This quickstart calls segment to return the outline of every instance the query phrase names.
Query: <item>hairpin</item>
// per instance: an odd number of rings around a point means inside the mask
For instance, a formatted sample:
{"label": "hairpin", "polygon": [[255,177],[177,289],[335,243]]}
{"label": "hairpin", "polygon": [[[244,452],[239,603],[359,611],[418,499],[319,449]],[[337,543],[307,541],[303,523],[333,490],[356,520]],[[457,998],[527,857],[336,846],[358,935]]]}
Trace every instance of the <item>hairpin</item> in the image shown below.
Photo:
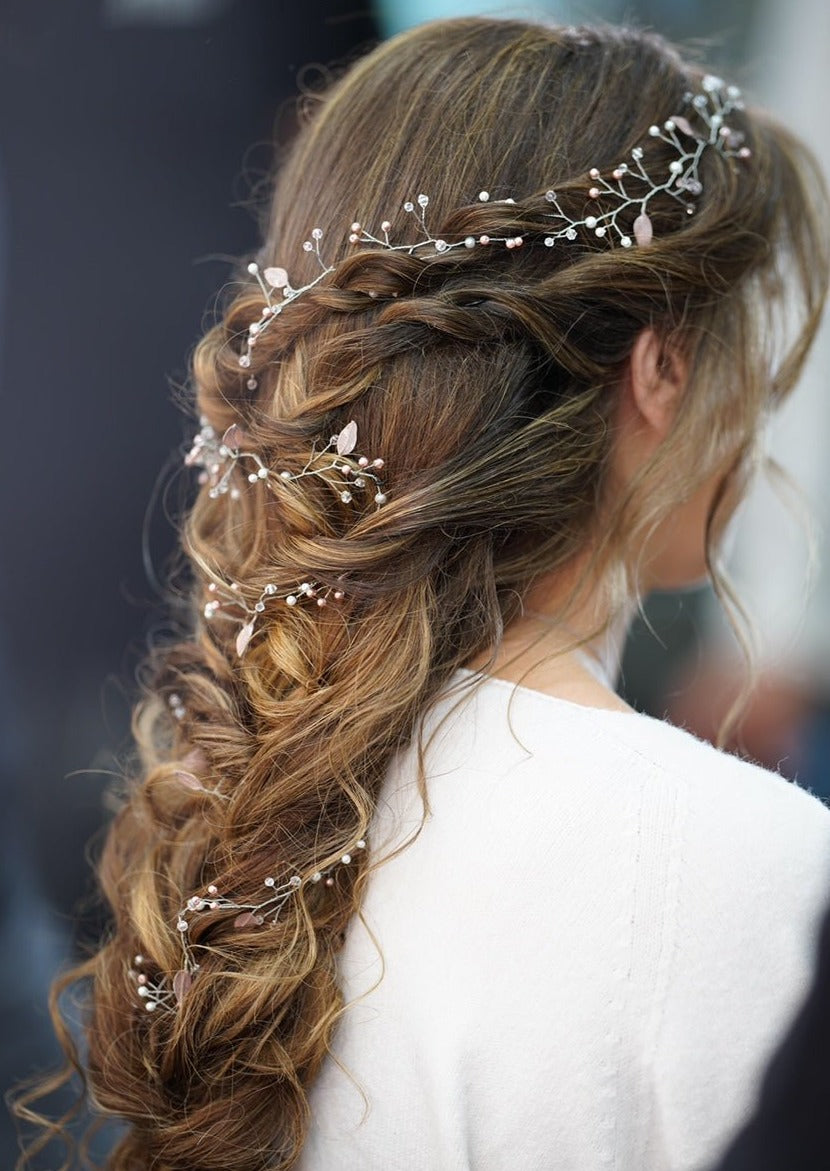
{"label": "hairpin", "polygon": [[[182,964],[169,984],[165,976],[152,978],[144,969],[148,962],[143,955],[135,955],[129,974],[136,986],[138,996],[147,1012],[154,1012],[160,1009],[176,1009],[182,1002],[190,989],[199,969],[189,939],[189,934],[192,918],[202,913],[219,912],[236,912],[233,922],[235,930],[251,930],[265,925],[277,923],[283,907],[303,886],[322,883],[329,887],[334,885],[333,873],[339,865],[349,865],[353,860],[353,852],[346,852],[328,869],[314,872],[304,880],[299,874],[293,874],[285,881],[279,881],[270,875],[264,879],[265,897],[256,902],[243,903],[220,895],[217,884],[210,884],[203,895],[192,896],[178,912],[175,926],[180,938],[182,950]],[[353,847],[355,852],[366,849],[366,841],[360,838]]]}
{"label": "hairpin", "polygon": [[267,601],[283,601],[291,608],[303,600],[314,601],[319,608],[325,607],[330,600],[340,603],[346,595],[341,588],[323,586],[316,582],[304,581],[291,590],[281,589],[274,583],[267,583],[252,606],[248,604],[242,595],[239,583],[230,584],[210,582],[206,588],[211,596],[204,606],[203,615],[208,622],[218,616],[236,619],[243,623],[236,639],[237,654],[242,658],[254,633],[257,621],[266,608]]}
{"label": "hairpin", "polygon": [[[633,166],[621,162],[612,172],[612,184],[594,167],[588,172],[593,185],[587,193],[591,200],[615,201],[616,206],[574,221],[560,208],[555,191],[547,191],[545,199],[556,208],[556,219],[564,220],[564,226],[544,238],[544,244],[550,247],[563,237],[570,240],[576,239],[577,228],[586,227],[600,239],[612,230],[622,247],[629,248],[635,242],[643,247],[653,240],[653,225],[648,213],[648,203],[658,193],[666,193],[680,202],[689,216],[694,213],[696,205],[690,197],[699,196],[703,190],[698,168],[701,157],[706,147],[714,147],[726,157],[750,158],[751,150],[742,145],[744,136],[730,128],[723,120],[734,110],[743,108],[738,87],[729,86],[722,97],[724,81],[708,74],[701,82],[705,93],[696,95],[687,92],[683,99],[696,110],[708,131],[704,138],[696,134],[686,117],[677,115],[666,120],[662,126],[653,123],[648,134],[674,148],[678,156],[669,162],[667,176],[661,181],[655,180],[643,166],[643,147],[635,147],[631,153]],[[638,210],[632,226],[633,239],[619,224],[619,216],[633,207]],[[640,193],[631,193],[625,187],[626,180],[634,180],[641,188]]]}
{"label": "hairpin", "polygon": [[[679,114],[649,128],[649,136],[660,140],[677,152],[663,178],[652,177],[643,164],[644,150],[638,146],[631,151],[633,166],[623,162],[612,169],[610,182],[597,168],[590,168],[588,199],[616,203],[610,210],[597,210],[575,220],[562,208],[554,191],[547,191],[545,199],[556,209],[549,217],[559,224],[542,238],[545,246],[551,247],[560,240],[574,241],[582,228],[592,232],[596,238],[615,239],[623,248],[648,245],[653,238],[653,225],[647,208],[652,197],[663,192],[679,200],[690,216],[696,208],[692,198],[703,192],[698,167],[703,151],[710,146],[726,157],[749,158],[752,152],[742,144],[744,136],[729,127],[725,120],[733,111],[743,109],[740,90],[711,74],[702,79],[702,94],[685,93],[684,102],[703,123],[703,134],[698,134],[685,116]],[[256,278],[265,300],[260,319],[249,326],[245,349],[238,358],[241,368],[250,369],[254,347],[271,322],[293,301],[319,284],[336,266],[325,261],[320,247],[325,233],[317,226],[302,246],[305,252],[315,254],[320,270],[306,285],[292,287],[286,269],[274,265],[262,269],[255,261],[248,264],[248,272]],[[391,252],[406,252],[409,256],[427,247],[440,256],[458,249],[502,244],[511,251],[523,247],[524,235],[494,236],[483,234],[451,242],[433,235],[426,223],[429,196],[423,193],[403,203],[403,211],[414,217],[422,236],[413,243],[394,243],[391,237],[392,223],[387,219],[381,223],[379,236],[358,221],[351,223],[347,238],[352,245],[373,245]],[[638,212],[629,231],[619,224],[619,216],[633,208]],[[477,197],[480,203],[491,202],[490,192],[482,190]],[[626,181],[636,180],[640,194],[627,190]],[[249,389],[257,388],[257,379],[252,375],[247,382]],[[516,200],[509,198],[493,202],[513,204]]]}
{"label": "hairpin", "polygon": [[356,454],[357,424],[352,420],[320,450],[313,446],[310,457],[299,472],[270,470],[256,452],[248,449],[249,438],[238,424],[230,425],[220,439],[207,419],[202,417],[201,427],[184,462],[188,466],[201,466],[200,482],[210,484],[209,495],[214,498],[227,493],[234,499],[239,497],[240,490],[232,481],[234,469],[245,462],[253,466],[246,479],[251,483],[280,481],[295,482],[310,476],[319,477],[329,484],[343,503],[351,503],[355,498],[354,489],[375,488],[373,500],[380,507],[388,499],[378,474],[384,466],[384,460]]}

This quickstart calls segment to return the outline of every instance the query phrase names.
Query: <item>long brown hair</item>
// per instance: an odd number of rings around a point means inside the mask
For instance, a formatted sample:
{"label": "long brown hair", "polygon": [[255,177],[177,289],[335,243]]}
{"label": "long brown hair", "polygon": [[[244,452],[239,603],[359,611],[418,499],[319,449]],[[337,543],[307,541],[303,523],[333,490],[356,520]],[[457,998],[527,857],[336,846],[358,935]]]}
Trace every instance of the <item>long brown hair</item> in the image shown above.
{"label": "long brown hair", "polygon": [[[757,112],[735,115],[753,156],[740,164],[711,149],[700,162],[703,193],[691,218],[672,199],[652,202],[655,237],[650,246],[624,249],[588,237],[545,248],[549,186],[575,219],[584,212],[588,168],[610,169],[644,143],[656,166],[665,148],[647,129],[681,111],[686,91],[699,88],[701,75],[656,36],[613,28],[564,30],[512,21],[468,19],[426,25],[380,46],[326,93],[279,174],[260,262],[288,267],[295,286],[315,276],[314,259],[301,250],[312,226],[323,228],[335,270],[273,322],[244,371],[237,360],[249,325],[260,318],[263,296],[244,272],[222,319],[199,344],[192,363],[196,408],[220,432],[238,422],[268,466],[300,470],[314,443],[356,420],[362,450],[385,459],[385,506],[343,505],[320,477],[283,491],[245,484],[238,500],[201,492],[182,530],[192,570],[192,633],[155,653],[151,680],[134,722],[141,763],[112,826],[98,870],[115,925],[99,951],[60,982],[86,995],[85,1053],[79,1062],[65,1026],[57,1025],[95,1108],[128,1124],[107,1165],[116,1171],[257,1171],[291,1167],[302,1146],[308,1122],[307,1092],[324,1059],[342,1008],[336,958],[370,872],[371,848],[337,871],[333,885],[303,885],[273,927],[236,930],[231,914],[202,915],[190,928],[200,970],[177,1012],[142,1013],[128,969],[137,952],[155,980],[170,980],[182,962],[176,911],[210,882],[246,903],[275,869],[305,877],[332,864],[369,832],[376,799],[392,755],[416,735],[420,718],[460,665],[495,647],[534,579],[571,563],[593,533],[597,579],[621,567],[636,586],[633,557],[645,533],[731,452],[737,474],[766,410],[792,386],[815,328],[828,274],[821,184],[809,155],[793,137]],[[693,375],[672,433],[597,535],[596,520],[605,491],[615,392],[635,337],[650,326],[690,356]],[[522,250],[475,248],[427,257],[348,245],[349,222],[393,220],[399,239],[410,230],[399,208],[422,191],[429,195],[430,228],[444,237],[523,234]],[[207,582],[235,582],[250,605],[269,582],[287,590],[306,578],[345,591],[339,607],[268,605],[244,658],[237,657],[234,624],[202,620]],[[769,328],[786,293],[800,311],[798,334],[776,361]],[[199,773],[202,790],[181,785],[180,770]]]}

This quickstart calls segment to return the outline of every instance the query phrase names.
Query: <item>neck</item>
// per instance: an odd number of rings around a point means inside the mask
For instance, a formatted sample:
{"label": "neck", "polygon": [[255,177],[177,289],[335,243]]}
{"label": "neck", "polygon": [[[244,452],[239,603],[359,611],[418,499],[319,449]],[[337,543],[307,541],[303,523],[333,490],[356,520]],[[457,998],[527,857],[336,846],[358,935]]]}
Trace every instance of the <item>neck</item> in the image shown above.
{"label": "neck", "polygon": [[493,662],[488,665],[488,655],[481,655],[472,665],[499,677],[522,683],[547,693],[591,706],[628,709],[614,693],[626,632],[635,606],[612,609],[607,590],[585,575],[585,560],[562,571],[539,580],[526,597],[523,613],[508,626]]}

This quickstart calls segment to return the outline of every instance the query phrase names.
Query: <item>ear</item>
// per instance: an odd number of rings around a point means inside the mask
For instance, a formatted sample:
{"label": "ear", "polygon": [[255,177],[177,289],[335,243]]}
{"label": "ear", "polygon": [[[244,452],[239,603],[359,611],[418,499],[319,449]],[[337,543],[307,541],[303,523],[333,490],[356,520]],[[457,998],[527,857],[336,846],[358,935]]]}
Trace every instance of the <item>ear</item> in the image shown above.
{"label": "ear", "polygon": [[631,352],[628,370],[623,389],[628,414],[634,417],[640,428],[645,428],[657,443],[665,438],[671,427],[687,381],[688,371],[686,360],[676,351],[667,347],[663,338],[652,328],[645,328],[637,337]]}

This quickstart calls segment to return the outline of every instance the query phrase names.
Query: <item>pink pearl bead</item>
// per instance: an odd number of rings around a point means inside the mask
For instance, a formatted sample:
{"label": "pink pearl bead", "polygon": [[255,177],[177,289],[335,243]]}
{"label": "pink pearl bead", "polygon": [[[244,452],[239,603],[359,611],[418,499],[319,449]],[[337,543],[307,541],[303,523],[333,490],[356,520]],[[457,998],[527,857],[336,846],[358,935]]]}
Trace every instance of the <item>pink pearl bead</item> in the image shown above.
{"label": "pink pearl bead", "polygon": [[479,243],[482,245],[488,245],[490,242],[490,237],[487,235],[482,235],[479,239]]}
{"label": "pink pearl bead", "polygon": [[599,197],[600,193],[599,189],[595,187],[590,188],[588,193],[590,198],[595,199]]}

